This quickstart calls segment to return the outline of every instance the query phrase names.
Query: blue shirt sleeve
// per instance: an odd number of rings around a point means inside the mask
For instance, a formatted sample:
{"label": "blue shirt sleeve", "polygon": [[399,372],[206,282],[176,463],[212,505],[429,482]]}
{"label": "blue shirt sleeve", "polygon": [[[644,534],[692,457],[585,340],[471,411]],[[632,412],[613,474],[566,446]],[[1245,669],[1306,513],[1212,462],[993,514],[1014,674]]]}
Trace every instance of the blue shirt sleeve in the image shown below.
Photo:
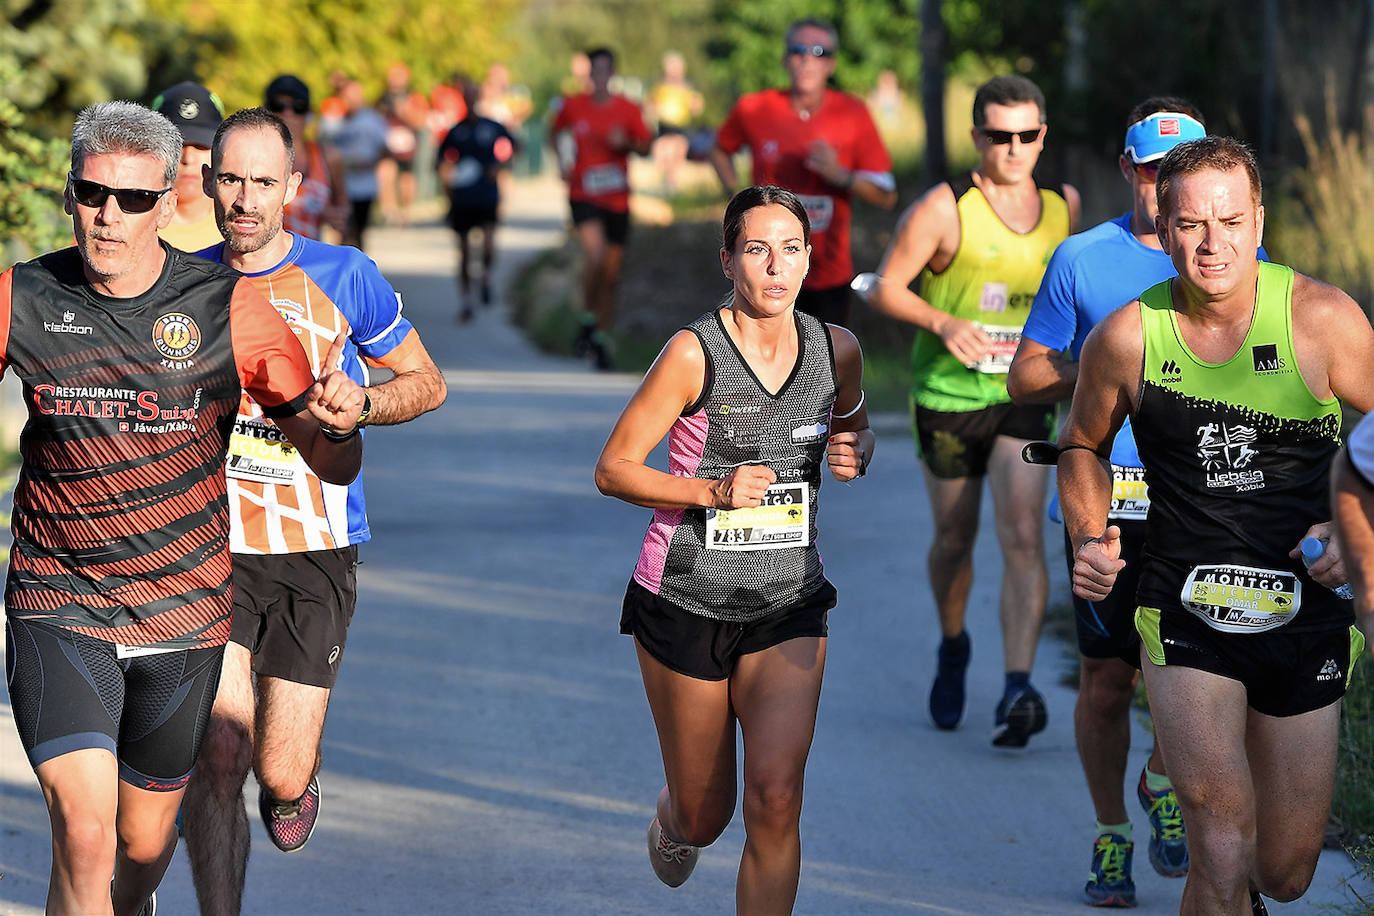
{"label": "blue shirt sleeve", "polygon": [[1057,247],[1047,267],[1023,330],[1023,335],[1057,352],[1068,349],[1074,338],[1077,326],[1076,299],[1076,274],[1074,254],[1066,242]]}
{"label": "blue shirt sleeve", "polygon": [[363,356],[375,359],[381,358],[396,348],[414,327],[402,314],[402,301],[400,296],[383,276],[374,261],[359,252],[352,273],[353,296],[349,298],[355,306],[348,317],[352,328],[351,336]]}

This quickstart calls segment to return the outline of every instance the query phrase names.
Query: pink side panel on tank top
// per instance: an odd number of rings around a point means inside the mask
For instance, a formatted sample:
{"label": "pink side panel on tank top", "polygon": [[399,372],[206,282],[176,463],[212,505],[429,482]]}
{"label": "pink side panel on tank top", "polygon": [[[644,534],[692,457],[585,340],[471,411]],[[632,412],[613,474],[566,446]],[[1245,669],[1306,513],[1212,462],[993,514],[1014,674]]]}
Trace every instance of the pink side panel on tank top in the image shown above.
{"label": "pink side panel on tank top", "polygon": [[[684,509],[656,509],[653,519],[646,532],[634,577],[641,585],[655,594],[659,593],[668,550],[677,526],[682,522]],[[709,421],[703,409],[687,417],[680,417],[670,430],[668,440],[669,472],[675,476],[694,478],[703,456],[709,425]]]}

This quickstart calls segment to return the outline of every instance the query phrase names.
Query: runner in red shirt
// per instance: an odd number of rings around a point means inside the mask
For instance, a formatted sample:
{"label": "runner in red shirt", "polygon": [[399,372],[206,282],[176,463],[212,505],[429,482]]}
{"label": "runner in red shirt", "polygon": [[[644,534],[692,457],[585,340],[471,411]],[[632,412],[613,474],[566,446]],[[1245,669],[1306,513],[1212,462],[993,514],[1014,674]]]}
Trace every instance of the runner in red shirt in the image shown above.
{"label": "runner in red shirt", "polygon": [[614,310],[614,292],[619,279],[629,224],[628,152],[648,156],[652,139],[638,106],[624,97],[610,94],[609,83],[615,72],[614,54],[607,48],[598,48],[587,53],[591,63],[592,92],[565,97],[550,131],[564,179],[568,182],[572,216],[584,257],[583,292],[583,325],[573,346],[578,353],[591,353],[599,369],[610,369],[608,330]]}
{"label": "runner in red shirt", "polygon": [[809,17],[793,23],[786,32],[784,60],[790,79],[789,89],[764,90],[741,97],[719,129],[710,157],[728,196],[741,186],[731,156],[746,145],[752,150],[753,185],[777,185],[795,192],[806,206],[812,229],[811,270],[796,303],[798,308],[828,322],[843,325],[847,323],[853,269],[850,251],[851,196],[890,210],[897,200],[891,160],[862,99],[827,87],[834,70],[838,35],[832,23]]}

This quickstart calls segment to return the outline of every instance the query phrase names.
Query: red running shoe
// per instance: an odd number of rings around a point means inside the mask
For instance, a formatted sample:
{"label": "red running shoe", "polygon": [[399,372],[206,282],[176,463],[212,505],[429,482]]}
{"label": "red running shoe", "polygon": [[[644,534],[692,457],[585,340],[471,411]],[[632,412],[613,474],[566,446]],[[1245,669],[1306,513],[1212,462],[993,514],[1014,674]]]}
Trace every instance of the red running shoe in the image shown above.
{"label": "red running shoe", "polygon": [[280,850],[289,853],[301,849],[311,837],[316,824],[321,798],[318,776],[312,778],[304,794],[298,799],[288,802],[275,801],[264,788],[259,791],[259,810],[269,837]]}

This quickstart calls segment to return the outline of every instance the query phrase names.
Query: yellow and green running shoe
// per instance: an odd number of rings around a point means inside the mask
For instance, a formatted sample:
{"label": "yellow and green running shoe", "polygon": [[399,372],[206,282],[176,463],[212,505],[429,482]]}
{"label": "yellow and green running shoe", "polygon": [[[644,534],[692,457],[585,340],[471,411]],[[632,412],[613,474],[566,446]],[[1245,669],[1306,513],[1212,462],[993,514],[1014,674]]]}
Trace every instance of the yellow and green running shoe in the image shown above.
{"label": "yellow and green running shoe", "polygon": [[1136,906],[1135,887],[1131,874],[1133,845],[1131,841],[1114,832],[1103,832],[1096,838],[1089,879],[1084,888],[1084,901],[1093,907],[1131,908]]}

